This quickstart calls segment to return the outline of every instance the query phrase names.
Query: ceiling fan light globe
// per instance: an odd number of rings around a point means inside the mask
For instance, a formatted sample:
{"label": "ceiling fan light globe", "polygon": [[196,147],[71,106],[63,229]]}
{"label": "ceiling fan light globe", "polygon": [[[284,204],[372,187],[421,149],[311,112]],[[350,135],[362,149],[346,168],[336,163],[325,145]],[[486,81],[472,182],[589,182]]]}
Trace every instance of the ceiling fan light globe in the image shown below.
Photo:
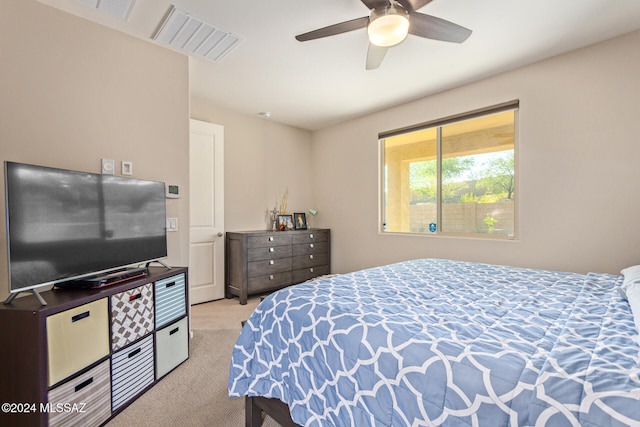
{"label": "ceiling fan light globe", "polygon": [[404,41],[408,35],[409,25],[408,13],[400,7],[393,5],[383,10],[373,10],[371,14],[369,23],[367,29],[369,40],[374,45],[382,47],[392,47]]}

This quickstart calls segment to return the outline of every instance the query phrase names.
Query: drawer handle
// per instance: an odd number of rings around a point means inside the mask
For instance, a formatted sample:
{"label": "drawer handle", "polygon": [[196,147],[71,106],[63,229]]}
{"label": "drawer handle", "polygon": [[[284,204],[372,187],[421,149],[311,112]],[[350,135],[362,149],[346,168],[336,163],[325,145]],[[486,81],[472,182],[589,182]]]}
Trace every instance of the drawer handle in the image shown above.
{"label": "drawer handle", "polygon": [[129,296],[129,300],[130,302],[136,300],[136,299],[140,299],[142,296],[142,294],[141,293],[137,293],[139,294]]}
{"label": "drawer handle", "polygon": [[171,282],[165,285],[165,288],[168,288],[173,286],[177,284],[176,283],[174,280],[173,282]]}
{"label": "drawer handle", "polygon": [[311,268],[308,270],[312,273],[315,271],[313,270],[315,269]]}
{"label": "drawer handle", "polygon": [[274,248],[269,248],[269,252],[274,252]]}
{"label": "drawer handle", "polygon": [[274,280],[274,275],[269,275],[269,280]]}
{"label": "drawer handle", "polygon": [[274,237],[272,236],[271,236],[267,239],[271,242],[275,241],[274,240]]}
{"label": "drawer handle", "polygon": [[128,358],[131,358],[137,355],[141,352],[141,348],[137,348],[137,349],[132,351],[132,352],[128,354]]}
{"label": "drawer handle", "polygon": [[311,234],[308,236],[312,239],[315,237],[313,236],[315,235]]}
{"label": "drawer handle", "polygon": [[272,265],[276,264],[275,263],[275,261],[273,260],[269,260],[269,264]]}
{"label": "drawer handle", "polygon": [[314,248],[314,244],[312,243],[308,246],[310,246],[310,248]]}
{"label": "drawer handle", "polygon": [[314,259],[314,255],[309,255],[310,260],[311,259]]}
{"label": "drawer handle", "polygon": [[76,315],[71,318],[72,322],[73,323],[77,321],[79,321],[90,316],[90,311],[87,311]]}
{"label": "drawer handle", "polygon": [[176,327],[176,328],[170,331],[169,335],[172,335],[178,332],[179,331],[179,327]]}
{"label": "drawer handle", "polygon": [[77,392],[89,385],[93,382],[93,377],[92,377],[75,386],[75,392]]}

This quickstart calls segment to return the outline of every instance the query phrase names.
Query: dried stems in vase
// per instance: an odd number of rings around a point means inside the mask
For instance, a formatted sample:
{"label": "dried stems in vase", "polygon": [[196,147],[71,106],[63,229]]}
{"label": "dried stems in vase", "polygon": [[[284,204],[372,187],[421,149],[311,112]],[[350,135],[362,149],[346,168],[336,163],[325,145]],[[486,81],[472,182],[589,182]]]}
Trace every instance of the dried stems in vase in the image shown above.
{"label": "dried stems in vase", "polygon": [[288,195],[288,188],[287,188],[284,193],[281,201],[280,208],[280,214],[286,214]]}

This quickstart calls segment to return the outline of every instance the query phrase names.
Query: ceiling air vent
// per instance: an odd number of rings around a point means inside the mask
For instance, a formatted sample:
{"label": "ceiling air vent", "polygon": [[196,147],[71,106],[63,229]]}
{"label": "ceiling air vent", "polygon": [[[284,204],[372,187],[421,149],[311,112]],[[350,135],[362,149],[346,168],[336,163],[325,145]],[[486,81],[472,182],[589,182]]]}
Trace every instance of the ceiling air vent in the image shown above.
{"label": "ceiling air vent", "polygon": [[161,42],[186,53],[200,56],[215,62],[219,61],[242,41],[241,37],[194,17],[187,13],[171,6],[165,18],[152,38],[157,41]]}
{"label": "ceiling air vent", "polygon": [[127,20],[134,3],[134,0],[77,0],[78,2],[90,7],[95,8],[102,12],[106,13],[122,20]]}

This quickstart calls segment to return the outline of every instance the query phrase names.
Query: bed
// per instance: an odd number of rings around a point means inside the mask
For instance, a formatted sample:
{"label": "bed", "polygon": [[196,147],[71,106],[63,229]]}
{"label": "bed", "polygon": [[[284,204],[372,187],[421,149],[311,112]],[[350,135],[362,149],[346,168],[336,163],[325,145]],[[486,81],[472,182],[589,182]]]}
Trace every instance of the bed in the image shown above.
{"label": "bed", "polygon": [[247,425],[260,425],[260,410],[272,411],[281,425],[322,426],[607,426],[640,425],[640,380],[638,334],[631,307],[623,291],[624,276],[591,273],[578,274],[436,259],[418,259],[312,281],[282,289],[263,300],[245,324],[233,351],[228,384],[230,397],[247,396]]}

